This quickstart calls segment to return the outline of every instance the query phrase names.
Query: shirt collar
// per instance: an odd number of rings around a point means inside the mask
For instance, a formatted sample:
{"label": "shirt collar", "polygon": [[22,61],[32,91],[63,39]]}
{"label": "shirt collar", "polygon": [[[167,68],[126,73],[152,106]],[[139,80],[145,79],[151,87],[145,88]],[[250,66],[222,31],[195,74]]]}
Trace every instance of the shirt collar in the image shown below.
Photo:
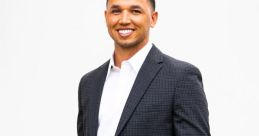
{"label": "shirt collar", "polygon": [[[130,59],[124,61],[128,61],[133,68],[136,73],[138,73],[148,54],[152,47],[152,43],[150,42],[149,41],[146,45],[130,58]],[[108,69],[107,76],[110,74],[111,69],[118,70],[119,70],[119,68],[115,66],[114,59],[114,54],[113,54],[110,59],[110,61]]]}
{"label": "shirt collar", "polygon": [[130,64],[131,64],[133,68],[136,72],[137,73],[138,73],[147,56],[152,47],[152,45],[149,41],[147,44],[148,45],[146,45],[134,55],[128,60]]}

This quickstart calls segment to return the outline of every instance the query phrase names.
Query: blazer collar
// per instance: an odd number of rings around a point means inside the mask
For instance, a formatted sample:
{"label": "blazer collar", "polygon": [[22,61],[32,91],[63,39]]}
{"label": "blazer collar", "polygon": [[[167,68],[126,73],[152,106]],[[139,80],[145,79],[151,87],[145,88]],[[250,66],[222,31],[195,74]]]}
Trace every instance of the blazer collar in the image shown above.
{"label": "blazer collar", "polygon": [[109,61],[108,61],[105,63],[96,70],[94,76],[92,80],[93,80],[89,94],[90,94],[89,103],[89,111],[86,112],[89,113],[88,119],[89,121],[88,132],[90,136],[95,136],[97,135],[98,123],[98,119],[99,109],[101,97],[102,92],[104,84],[106,77],[109,64]]}
{"label": "blazer collar", "polygon": [[150,84],[162,67],[163,59],[162,53],[153,45],[139,72],[134,83],[131,91],[128,98],[121,116],[118,127],[117,128],[115,136],[118,136],[127,123],[129,119],[133,113],[141,99],[145,93],[147,89]]}

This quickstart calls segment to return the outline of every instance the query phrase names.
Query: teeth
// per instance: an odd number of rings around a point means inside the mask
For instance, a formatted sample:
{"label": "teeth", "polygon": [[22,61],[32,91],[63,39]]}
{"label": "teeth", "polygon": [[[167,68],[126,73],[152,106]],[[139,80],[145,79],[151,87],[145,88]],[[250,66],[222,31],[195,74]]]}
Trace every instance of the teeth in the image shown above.
{"label": "teeth", "polygon": [[119,33],[123,36],[127,36],[131,34],[133,30],[128,29],[126,30],[119,30]]}

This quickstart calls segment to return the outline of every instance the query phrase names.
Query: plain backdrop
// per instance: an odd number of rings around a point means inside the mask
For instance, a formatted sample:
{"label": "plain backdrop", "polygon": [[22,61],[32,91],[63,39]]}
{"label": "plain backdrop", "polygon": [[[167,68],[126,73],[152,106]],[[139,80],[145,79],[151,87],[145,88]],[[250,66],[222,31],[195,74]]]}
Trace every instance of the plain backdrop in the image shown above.
{"label": "plain backdrop", "polygon": [[[111,55],[113,51],[113,42],[108,35],[104,18],[105,0],[0,0],[0,136],[76,136],[77,100],[77,89],[80,78],[86,73],[104,63]],[[156,27],[152,29],[151,40],[163,52],[175,58],[190,62],[198,67],[202,73],[205,91],[209,103],[211,134],[215,136],[258,136],[259,110],[259,54],[259,0],[254,0],[157,0],[157,9],[159,13],[159,19]]]}

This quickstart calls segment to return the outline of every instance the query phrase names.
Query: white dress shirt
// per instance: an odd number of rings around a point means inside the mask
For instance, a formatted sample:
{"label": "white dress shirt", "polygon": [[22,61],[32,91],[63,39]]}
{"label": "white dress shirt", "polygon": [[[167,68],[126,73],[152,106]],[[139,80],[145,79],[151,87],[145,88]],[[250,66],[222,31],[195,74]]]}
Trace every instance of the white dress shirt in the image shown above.
{"label": "white dress shirt", "polygon": [[146,45],[133,56],[129,59],[122,62],[121,67],[122,68],[119,68],[114,65],[114,61],[113,57],[111,57],[105,82],[103,90],[100,104],[99,113],[98,119],[99,123],[97,136],[114,136],[121,116],[123,110],[128,97],[137,75],[145,59],[149,52],[152,47],[152,45],[149,41]]}

